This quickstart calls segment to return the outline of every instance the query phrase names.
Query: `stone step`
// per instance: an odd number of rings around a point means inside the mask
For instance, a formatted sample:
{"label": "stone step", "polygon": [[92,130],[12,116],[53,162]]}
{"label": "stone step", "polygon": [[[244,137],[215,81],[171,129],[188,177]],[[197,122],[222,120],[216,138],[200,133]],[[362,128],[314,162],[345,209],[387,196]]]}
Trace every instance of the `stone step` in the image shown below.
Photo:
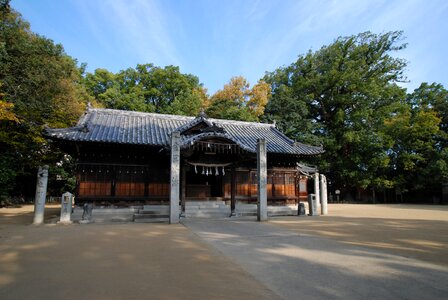
{"label": "stone step", "polygon": [[[92,211],[92,215],[95,214],[120,214],[133,213],[138,212],[138,209],[136,208],[93,208]],[[73,213],[78,213],[82,214],[83,212],[84,211],[82,207],[77,207],[73,209]]]}
{"label": "stone step", "polygon": [[[133,216],[131,215],[104,215],[100,216],[96,215],[92,215],[92,219],[91,222],[94,223],[101,223],[128,222],[133,222]],[[72,219],[72,221],[77,222],[81,221],[81,218]]]}
{"label": "stone step", "polygon": [[165,223],[169,222],[169,218],[168,217],[164,217],[162,218],[145,218],[135,219],[134,222],[137,223]]}
{"label": "stone step", "polygon": [[236,209],[257,209],[257,204],[237,204],[235,205]]}
{"label": "stone step", "polygon": [[257,216],[257,212],[248,212],[236,211],[236,216]]}
{"label": "stone step", "polygon": [[169,218],[169,214],[134,214],[134,220],[143,219],[150,219],[165,218]]}
{"label": "stone step", "polygon": [[230,216],[230,211],[229,213],[215,212],[214,213],[212,212],[205,213],[201,212],[187,213],[186,211],[185,216],[187,218],[226,218]]}
{"label": "stone step", "polygon": [[211,208],[195,209],[191,209],[187,208],[186,207],[185,212],[200,212],[204,213],[211,212],[229,212],[231,211],[230,207],[226,207],[224,208]]}
{"label": "stone step", "polygon": [[165,209],[167,210],[154,211],[144,210],[140,210],[138,213],[138,214],[143,215],[150,215],[165,214],[169,214],[169,209]]}
{"label": "stone step", "polygon": [[142,210],[141,208],[140,211],[162,211],[166,210],[169,211],[169,205],[144,205]]}
{"label": "stone step", "polygon": [[189,204],[225,204],[226,202],[221,200],[213,201],[201,201],[197,200],[199,201],[188,201],[184,202],[188,205]]}
{"label": "stone step", "polygon": [[[268,206],[268,216],[280,216],[293,215],[297,215],[297,206]],[[257,214],[257,205],[255,204],[237,204],[236,207],[236,215],[239,216],[256,216]]]}
{"label": "stone step", "polygon": [[284,211],[272,212],[268,211],[268,216],[288,216],[297,215],[297,211],[293,212],[294,211]]}
{"label": "stone step", "polygon": [[187,201],[185,204],[185,218],[225,218],[229,217],[231,212],[230,205],[226,205],[224,201],[219,200],[217,201]]}
{"label": "stone step", "polygon": [[186,212],[193,211],[212,212],[219,211],[225,212],[229,211],[230,213],[230,206],[225,206],[223,207],[207,207],[197,208],[185,207],[185,210]]}
{"label": "stone step", "polygon": [[185,205],[186,208],[197,209],[214,208],[224,208],[229,206],[225,204],[212,204],[214,205],[208,204],[196,204],[194,205],[188,204]]}
{"label": "stone step", "polygon": [[188,209],[220,209],[225,208],[230,206],[225,204],[223,205],[186,205],[185,208]]}

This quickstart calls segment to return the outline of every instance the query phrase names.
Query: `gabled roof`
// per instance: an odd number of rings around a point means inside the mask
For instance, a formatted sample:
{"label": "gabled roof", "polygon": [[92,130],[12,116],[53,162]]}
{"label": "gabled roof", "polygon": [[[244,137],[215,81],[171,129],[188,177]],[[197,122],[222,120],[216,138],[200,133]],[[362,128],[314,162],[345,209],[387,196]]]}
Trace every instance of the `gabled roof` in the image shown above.
{"label": "gabled roof", "polygon": [[237,144],[243,149],[250,152],[256,152],[257,139],[266,138],[268,153],[304,155],[316,155],[324,152],[322,148],[295,142],[287,137],[271,124],[227,120],[208,118],[202,115],[196,118],[184,116],[104,109],[88,109],[75,127],[59,129],[46,129],[46,135],[51,139],[79,142],[94,142],[159,146],[170,147],[170,134],[175,131],[184,132],[201,122],[224,129],[222,132],[205,132],[194,135],[181,135],[183,144],[191,143],[207,137],[216,137],[225,138]]}
{"label": "gabled roof", "polygon": [[210,128],[214,126],[207,118],[204,112],[201,112],[199,116],[198,116],[192,120],[176,129],[175,131],[180,132],[181,135],[183,135],[189,131],[190,130],[202,124],[204,126]]}

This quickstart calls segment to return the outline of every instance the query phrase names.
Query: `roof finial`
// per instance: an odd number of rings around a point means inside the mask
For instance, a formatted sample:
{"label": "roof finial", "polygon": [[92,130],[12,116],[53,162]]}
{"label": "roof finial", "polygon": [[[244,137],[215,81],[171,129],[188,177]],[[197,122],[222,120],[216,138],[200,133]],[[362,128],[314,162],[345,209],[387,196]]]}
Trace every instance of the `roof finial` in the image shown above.
{"label": "roof finial", "polygon": [[90,100],[87,104],[87,110],[90,110],[92,107]]}
{"label": "roof finial", "polygon": [[204,108],[201,108],[201,110],[199,116],[199,117],[203,118],[207,118],[207,116],[205,112]]}
{"label": "roof finial", "polygon": [[276,129],[276,120],[274,118],[273,123],[273,125]]}

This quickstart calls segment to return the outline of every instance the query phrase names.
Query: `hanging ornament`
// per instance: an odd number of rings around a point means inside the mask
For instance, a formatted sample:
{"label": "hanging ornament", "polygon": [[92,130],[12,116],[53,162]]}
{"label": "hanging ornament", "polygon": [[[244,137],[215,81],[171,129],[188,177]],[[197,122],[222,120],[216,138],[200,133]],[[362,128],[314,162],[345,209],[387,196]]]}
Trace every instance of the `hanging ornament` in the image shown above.
{"label": "hanging ornament", "polygon": [[205,173],[205,167],[203,165],[202,170],[202,175],[206,174]]}
{"label": "hanging ornament", "polygon": [[223,165],[222,170],[223,175],[225,175],[225,170]]}
{"label": "hanging ornament", "polygon": [[197,167],[198,166],[194,165],[195,173],[195,174],[199,173],[197,171]]}
{"label": "hanging ornament", "polygon": [[215,176],[219,175],[219,171],[217,166],[215,166]]}

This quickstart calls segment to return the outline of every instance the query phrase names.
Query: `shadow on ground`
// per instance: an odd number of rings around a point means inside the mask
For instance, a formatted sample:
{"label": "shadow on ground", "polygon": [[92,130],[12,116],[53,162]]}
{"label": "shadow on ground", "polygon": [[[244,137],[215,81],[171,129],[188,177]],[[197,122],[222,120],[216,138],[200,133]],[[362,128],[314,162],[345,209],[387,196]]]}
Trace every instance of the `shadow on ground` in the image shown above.
{"label": "shadow on ground", "polygon": [[280,218],[272,219],[272,223],[281,226],[298,233],[326,237],[344,243],[382,250],[399,255],[416,258],[421,260],[448,266],[448,221],[438,221],[407,219],[365,218],[329,216],[313,218],[312,217],[300,218]]}
{"label": "shadow on ground", "polygon": [[148,299],[277,299],[276,295],[222,255],[210,248],[182,225],[152,224],[93,224],[83,225],[74,224],[68,225],[22,226],[11,225],[0,228],[0,299],[131,299],[135,298]]}
{"label": "shadow on ground", "polygon": [[[291,230],[283,226],[274,225],[270,223],[258,223],[254,221],[234,221],[230,222],[208,221],[185,221],[186,225],[214,247],[233,260],[271,289],[285,299],[445,299],[448,294],[446,283],[448,276],[448,270],[445,266],[429,263],[388,252],[346,243],[341,243],[332,239],[313,235],[311,230],[303,233],[299,230]],[[355,219],[352,225],[356,226]]]}

